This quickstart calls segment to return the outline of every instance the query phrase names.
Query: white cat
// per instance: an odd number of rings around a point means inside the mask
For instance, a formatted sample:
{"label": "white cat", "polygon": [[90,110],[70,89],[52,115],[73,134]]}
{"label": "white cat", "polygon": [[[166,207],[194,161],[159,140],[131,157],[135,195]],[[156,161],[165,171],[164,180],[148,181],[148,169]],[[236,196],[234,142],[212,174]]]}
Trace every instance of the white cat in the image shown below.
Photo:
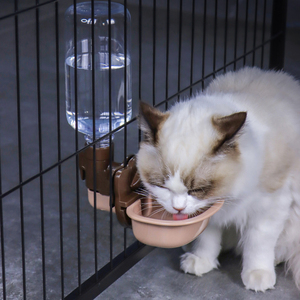
{"label": "white cat", "polygon": [[235,247],[241,251],[243,261],[242,280],[248,290],[263,291],[273,288],[276,282],[275,265],[285,260],[293,273],[296,284],[300,289],[300,86],[292,77],[282,72],[264,71],[257,68],[245,68],[237,72],[230,72],[215,79],[204,92],[187,101],[177,103],[168,112],[163,113],[144,103],[140,103],[140,128],[145,132],[145,140],[141,143],[137,158],[137,166],[144,185],[165,209],[172,214],[191,214],[221,199],[225,200],[222,209],[211,218],[208,227],[195,241],[192,252],[184,254],[181,258],[181,267],[184,272],[200,276],[218,267],[218,256],[221,249]]}

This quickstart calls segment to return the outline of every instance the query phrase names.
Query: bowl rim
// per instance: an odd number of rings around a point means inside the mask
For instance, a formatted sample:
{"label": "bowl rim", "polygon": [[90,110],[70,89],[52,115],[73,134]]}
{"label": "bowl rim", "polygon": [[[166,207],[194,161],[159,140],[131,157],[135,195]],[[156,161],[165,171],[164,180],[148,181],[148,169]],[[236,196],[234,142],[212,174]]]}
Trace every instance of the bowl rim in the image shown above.
{"label": "bowl rim", "polygon": [[224,200],[223,200],[216,202],[209,208],[205,211],[199,215],[185,220],[163,220],[155,219],[143,216],[136,213],[135,210],[138,205],[141,205],[141,201],[142,200],[138,199],[126,209],[126,212],[129,217],[130,218],[135,221],[151,225],[163,226],[168,227],[176,227],[189,225],[197,223],[202,221],[210,217],[214,214],[219,210],[220,210],[224,203]]}

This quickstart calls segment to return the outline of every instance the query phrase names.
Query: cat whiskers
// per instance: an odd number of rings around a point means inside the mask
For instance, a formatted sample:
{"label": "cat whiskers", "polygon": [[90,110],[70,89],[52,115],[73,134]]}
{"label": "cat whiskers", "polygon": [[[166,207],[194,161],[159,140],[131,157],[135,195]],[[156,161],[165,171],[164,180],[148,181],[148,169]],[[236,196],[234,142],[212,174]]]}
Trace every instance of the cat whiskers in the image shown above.
{"label": "cat whiskers", "polygon": [[139,188],[139,189],[135,191],[135,193],[143,197],[149,197],[151,195],[148,190],[147,190],[144,188]]}
{"label": "cat whiskers", "polygon": [[166,210],[162,207],[160,207],[160,208],[153,211],[148,217],[150,217],[150,218],[159,213],[164,211]]}
{"label": "cat whiskers", "polygon": [[155,209],[155,208],[159,209],[163,207],[162,206],[157,204],[158,205],[153,205],[152,203],[152,205],[149,203],[143,203],[140,211],[142,212],[150,208],[151,209]]}
{"label": "cat whiskers", "polygon": [[166,215],[167,215],[167,211],[165,210],[162,215],[161,218],[161,220],[165,219]]}
{"label": "cat whiskers", "polygon": [[213,204],[218,203],[225,201],[227,203],[234,203],[235,198],[230,196],[224,196],[220,197],[214,197],[207,199],[206,198],[207,204],[207,205],[198,209],[197,208],[196,215],[198,215],[202,213],[211,207]]}

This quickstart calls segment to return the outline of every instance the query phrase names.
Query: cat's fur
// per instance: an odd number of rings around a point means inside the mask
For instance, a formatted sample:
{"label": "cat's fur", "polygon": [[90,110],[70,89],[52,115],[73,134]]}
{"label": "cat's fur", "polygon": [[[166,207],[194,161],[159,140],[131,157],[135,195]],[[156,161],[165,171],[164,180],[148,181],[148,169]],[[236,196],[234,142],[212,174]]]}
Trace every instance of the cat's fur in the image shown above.
{"label": "cat's fur", "polygon": [[183,255],[181,259],[181,267],[184,272],[200,275],[218,267],[218,256],[221,249],[235,247],[241,251],[243,261],[242,280],[248,290],[263,291],[274,287],[276,279],[275,264],[286,260],[293,273],[296,284],[300,288],[300,87],[297,81],[283,72],[263,71],[257,68],[245,68],[236,72],[230,72],[215,79],[204,92],[187,101],[178,102],[166,114],[143,103],[140,106],[140,128],[145,132],[145,140],[141,143],[137,158],[137,165],[142,181],[151,194],[172,214],[180,212],[190,214],[221,199],[225,200],[222,209],[211,217],[208,227],[196,240],[192,251]]}

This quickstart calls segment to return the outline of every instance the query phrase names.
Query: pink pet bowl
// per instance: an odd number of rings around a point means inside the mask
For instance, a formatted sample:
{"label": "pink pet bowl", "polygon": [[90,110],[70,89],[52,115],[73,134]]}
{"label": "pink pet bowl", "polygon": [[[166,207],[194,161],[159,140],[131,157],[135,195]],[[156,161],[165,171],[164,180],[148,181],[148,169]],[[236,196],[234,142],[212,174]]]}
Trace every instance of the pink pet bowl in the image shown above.
{"label": "pink pet bowl", "polygon": [[209,218],[221,208],[224,202],[222,201],[216,203],[199,215],[182,220],[174,220],[172,215],[159,208],[159,204],[149,199],[145,200],[138,200],[132,204],[127,209],[127,214],[131,220],[133,232],[138,241],[151,246],[166,248],[176,248],[187,244],[193,241],[206,227],[209,221]]}

